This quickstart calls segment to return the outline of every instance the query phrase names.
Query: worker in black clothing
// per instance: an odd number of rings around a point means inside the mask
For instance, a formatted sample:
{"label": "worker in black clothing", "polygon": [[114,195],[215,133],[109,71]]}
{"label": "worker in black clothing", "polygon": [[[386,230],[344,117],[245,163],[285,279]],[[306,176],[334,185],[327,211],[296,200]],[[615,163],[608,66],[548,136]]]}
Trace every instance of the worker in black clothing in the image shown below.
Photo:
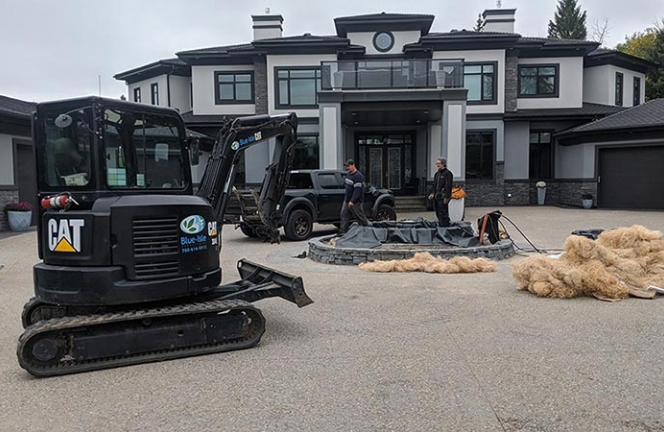
{"label": "worker in black clothing", "polygon": [[341,218],[340,235],[346,234],[348,228],[351,213],[358,221],[362,226],[368,226],[369,222],[363,210],[364,186],[362,173],[356,168],[354,160],[350,159],[344,164],[348,173],[345,179],[345,196],[341,211]]}
{"label": "worker in black clothing", "polygon": [[428,197],[429,200],[434,200],[434,208],[438,221],[440,227],[449,227],[450,225],[448,204],[451,198],[453,178],[453,174],[447,167],[445,158],[438,158],[436,162],[437,171],[434,176],[434,182]]}

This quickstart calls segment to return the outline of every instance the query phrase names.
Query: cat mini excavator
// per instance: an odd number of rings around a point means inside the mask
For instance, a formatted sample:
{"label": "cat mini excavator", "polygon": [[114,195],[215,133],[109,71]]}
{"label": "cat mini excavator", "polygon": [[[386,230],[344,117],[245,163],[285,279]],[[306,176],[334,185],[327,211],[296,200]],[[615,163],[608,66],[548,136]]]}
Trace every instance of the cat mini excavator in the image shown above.
{"label": "cat mini excavator", "polygon": [[225,123],[210,154],[198,191],[194,195],[191,177],[190,153],[197,157],[199,152],[187,137],[183,120],[176,110],[96,97],[88,97],[38,104],[33,119],[33,138],[36,150],[40,212],[38,231],[39,262],[33,270],[35,296],[26,303],[22,316],[24,331],[19,338],[17,355],[20,366],[34,376],[45,377],[255,347],[265,331],[265,317],[252,303],[263,298],[280,297],[302,307],[312,303],[300,279],[242,258],[237,264],[240,280],[221,285],[221,223],[233,186],[240,153],[251,147],[275,141],[254,211],[263,219],[265,230],[256,233],[265,240],[278,242],[279,205],[290,177],[298,122],[295,114],[275,116],[262,115],[237,118]]}

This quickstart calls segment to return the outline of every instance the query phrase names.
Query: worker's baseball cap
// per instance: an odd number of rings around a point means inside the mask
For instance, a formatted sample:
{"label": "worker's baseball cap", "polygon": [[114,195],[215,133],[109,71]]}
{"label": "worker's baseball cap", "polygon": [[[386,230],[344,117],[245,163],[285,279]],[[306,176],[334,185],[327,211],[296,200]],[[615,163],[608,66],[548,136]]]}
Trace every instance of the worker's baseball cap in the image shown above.
{"label": "worker's baseball cap", "polygon": [[355,165],[355,161],[352,159],[348,159],[344,164],[344,166]]}

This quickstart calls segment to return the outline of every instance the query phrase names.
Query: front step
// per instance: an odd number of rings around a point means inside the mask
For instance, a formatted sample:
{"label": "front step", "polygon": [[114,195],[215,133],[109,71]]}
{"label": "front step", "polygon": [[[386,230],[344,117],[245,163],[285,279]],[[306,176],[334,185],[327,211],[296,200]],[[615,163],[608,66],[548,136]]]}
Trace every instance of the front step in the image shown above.
{"label": "front step", "polygon": [[395,199],[396,209],[397,213],[412,212],[423,212],[427,211],[426,196],[422,195],[423,196],[396,196]]}

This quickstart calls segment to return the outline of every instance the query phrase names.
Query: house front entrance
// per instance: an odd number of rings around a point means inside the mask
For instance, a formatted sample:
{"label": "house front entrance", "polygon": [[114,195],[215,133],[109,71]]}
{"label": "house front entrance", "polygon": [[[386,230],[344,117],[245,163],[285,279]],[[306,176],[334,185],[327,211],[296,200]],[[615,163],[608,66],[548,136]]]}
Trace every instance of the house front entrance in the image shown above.
{"label": "house front entrance", "polygon": [[355,132],[355,157],[361,171],[364,175],[365,181],[377,187],[390,189],[397,195],[409,194],[417,189],[417,184],[414,174],[414,156],[416,135],[415,131],[381,133],[371,132]]}

